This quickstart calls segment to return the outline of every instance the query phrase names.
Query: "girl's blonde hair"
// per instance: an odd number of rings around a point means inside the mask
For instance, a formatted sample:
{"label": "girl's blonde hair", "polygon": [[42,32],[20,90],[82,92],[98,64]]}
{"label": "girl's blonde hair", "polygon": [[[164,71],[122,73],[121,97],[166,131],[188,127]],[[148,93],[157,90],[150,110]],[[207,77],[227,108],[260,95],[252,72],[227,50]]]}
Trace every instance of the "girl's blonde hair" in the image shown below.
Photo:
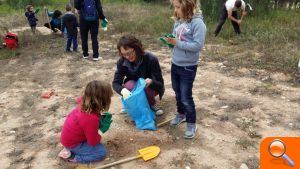
{"label": "girl's blonde hair", "polygon": [[111,98],[113,94],[113,92],[110,84],[106,82],[94,80],[88,83],[84,91],[83,97],[82,98],[82,102],[81,109],[83,112],[90,113],[94,113],[99,114],[104,111],[108,111],[109,108],[111,103]]}
{"label": "girl's blonde hair", "polygon": [[[176,20],[182,19],[187,21],[191,21],[195,13],[199,12],[200,11],[200,7],[198,1],[199,0],[177,0],[181,5],[182,15],[183,13],[183,18],[179,18],[175,12],[174,13],[173,15]],[[173,5],[173,1],[175,0],[170,0],[170,1]]]}

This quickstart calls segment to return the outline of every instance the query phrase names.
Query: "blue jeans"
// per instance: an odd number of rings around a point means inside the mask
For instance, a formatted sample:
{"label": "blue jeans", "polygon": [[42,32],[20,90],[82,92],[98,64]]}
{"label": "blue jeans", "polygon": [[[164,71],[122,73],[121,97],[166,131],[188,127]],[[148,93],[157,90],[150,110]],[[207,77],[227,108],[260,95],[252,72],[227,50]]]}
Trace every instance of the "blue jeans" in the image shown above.
{"label": "blue jeans", "polygon": [[73,43],[73,51],[76,51],[78,47],[77,36],[67,36],[67,43],[66,50],[69,51],[71,47],[72,41]]}
{"label": "blue jeans", "polygon": [[105,147],[100,143],[95,146],[89,146],[87,142],[83,142],[79,144],[79,145],[74,148],[68,148],[71,152],[74,157],[78,163],[87,163],[95,161],[98,161],[104,159],[107,153],[107,151]]}
{"label": "blue jeans", "polygon": [[196,121],[196,115],[195,104],[193,100],[192,94],[193,82],[194,82],[197,70],[197,65],[193,66],[187,66],[183,67],[172,64],[171,69],[171,73],[172,87],[175,92],[176,96],[177,108],[177,112],[181,114],[185,114],[186,116],[186,121],[189,123],[195,123]]}

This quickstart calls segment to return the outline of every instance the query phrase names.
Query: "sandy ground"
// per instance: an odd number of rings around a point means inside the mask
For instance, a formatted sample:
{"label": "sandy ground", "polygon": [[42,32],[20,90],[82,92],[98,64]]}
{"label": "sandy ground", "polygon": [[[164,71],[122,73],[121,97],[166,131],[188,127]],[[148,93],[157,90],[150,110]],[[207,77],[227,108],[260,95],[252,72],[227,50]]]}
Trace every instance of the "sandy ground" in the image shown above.
{"label": "sandy ground", "polygon": [[[220,63],[202,61],[199,65],[193,91],[193,95],[197,110],[197,121],[198,129],[197,136],[190,141],[183,138],[185,123],[176,128],[166,125],[155,131],[138,131],[126,116],[118,113],[121,108],[120,96],[115,93],[112,99],[112,104],[110,110],[113,114],[113,123],[110,131],[103,135],[103,143],[107,146],[109,153],[106,159],[93,165],[98,166],[128,157],[135,156],[138,149],[153,145],[159,146],[161,150],[160,156],[146,163],[141,159],[113,167],[117,169],[162,169],[190,168],[195,169],[238,169],[244,162],[251,169],[257,169],[259,164],[259,144],[263,138],[270,136],[300,136],[300,89],[289,83],[290,77],[282,73],[268,72],[263,70],[235,69],[228,66],[226,62]],[[62,148],[59,139],[62,124],[66,116],[75,104],[75,99],[81,92],[88,81],[96,79],[106,80],[111,83],[115,69],[115,63],[118,58],[116,51],[115,41],[109,41],[101,40],[101,54],[104,59],[97,62],[82,59],[80,54],[76,53],[53,55],[49,56],[42,51],[35,53],[34,51],[24,50],[16,57],[0,61],[0,111],[0,167],[8,169],[32,169],[49,168],[53,169],[74,168],[74,166],[57,158],[57,154]],[[163,100],[158,103],[164,109],[165,114],[157,118],[158,123],[173,116],[176,111],[174,93],[171,87],[170,76],[170,50],[164,47],[152,49],[150,44],[148,50],[158,56],[162,68],[166,90]],[[49,99],[41,99],[41,93],[55,89],[55,94]],[[206,51],[211,49],[212,44],[207,44],[203,56],[207,58]],[[58,47],[54,45],[48,48],[53,50]]]}
{"label": "sandy ground", "polygon": [[[52,33],[53,32],[49,29],[48,28],[39,26],[40,27],[36,27],[36,31],[42,35],[48,35]],[[27,31],[32,29],[29,27],[20,27],[22,28],[17,28],[9,30],[10,31],[15,33]]]}

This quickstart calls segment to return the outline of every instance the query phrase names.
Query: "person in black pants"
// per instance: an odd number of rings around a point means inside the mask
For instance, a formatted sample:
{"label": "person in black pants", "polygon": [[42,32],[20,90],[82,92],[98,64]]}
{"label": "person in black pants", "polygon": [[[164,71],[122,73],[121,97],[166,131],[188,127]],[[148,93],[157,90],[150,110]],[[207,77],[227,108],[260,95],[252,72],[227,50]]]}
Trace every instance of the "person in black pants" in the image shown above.
{"label": "person in black pants", "polygon": [[[103,13],[102,6],[100,0],[94,0],[94,2],[93,2],[95,6],[97,17],[95,20],[90,20],[85,17],[84,7],[84,1],[86,0],[75,0],[75,7],[78,11],[80,15],[80,31],[82,46],[83,54],[83,58],[87,59],[89,57],[88,48],[88,32],[90,31],[92,42],[93,56],[93,60],[97,61],[98,60],[100,59],[99,54],[99,45],[97,37],[98,37],[99,23],[99,19],[103,20],[107,20]],[[87,0],[90,1],[92,0]]]}
{"label": "person in black pants", "polygon": [[[227,0],[224,4],[222,9],[221,12],[219,21],[214,33],[216,37],[218,35],[221,30],[223,25],[228,17],[231,21],[231,22],[236,34],[238,35],[241,33],[239,24],[240,25],[244,16],[247,15],[245,2],[242,0]],[[238,19],[238,13],[236,12],[241,9],[242,11],[242,15],[240,19]]]}

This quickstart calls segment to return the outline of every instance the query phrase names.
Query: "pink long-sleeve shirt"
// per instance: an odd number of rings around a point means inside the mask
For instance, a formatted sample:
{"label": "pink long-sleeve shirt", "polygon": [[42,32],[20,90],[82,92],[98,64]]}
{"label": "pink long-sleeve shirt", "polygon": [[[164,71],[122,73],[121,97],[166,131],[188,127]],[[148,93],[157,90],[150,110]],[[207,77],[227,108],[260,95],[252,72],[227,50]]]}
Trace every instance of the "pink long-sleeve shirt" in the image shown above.
{"label": "pink long-sleeve shirt", "polygon": [[100,120],[100,115],[94,113],[90,113],[90,114],[82,112],[79,105],[80,105],[81,99],[78,99],[78,105],[70,112],[65,121],[62,129],[60,141],[61,141],[62,145],[68,148],[73,148],[75,147],[82,142],[88,141],[87,142],[90,146],[94,146],[100,143],[101,139],[101,136],[98,132]]}

